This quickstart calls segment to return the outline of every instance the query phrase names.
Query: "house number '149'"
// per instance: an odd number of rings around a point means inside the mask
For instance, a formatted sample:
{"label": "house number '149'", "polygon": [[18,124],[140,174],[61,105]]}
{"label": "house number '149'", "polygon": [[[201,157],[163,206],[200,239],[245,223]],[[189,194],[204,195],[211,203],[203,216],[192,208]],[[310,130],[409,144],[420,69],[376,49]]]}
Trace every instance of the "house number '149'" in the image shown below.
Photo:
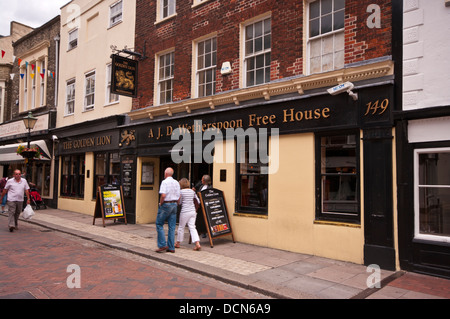
{"label": "house number '149'", "polygon": [[389,99],[384,99],[380,104],[380,100],[374,101],[376,102],[371,102],[367,104],[367,108],[366,112],[364,116],[368,116],[370,112],[371,114],[369,115],[376,115],[374,114],[382,115],[388,109],[389,103]]}

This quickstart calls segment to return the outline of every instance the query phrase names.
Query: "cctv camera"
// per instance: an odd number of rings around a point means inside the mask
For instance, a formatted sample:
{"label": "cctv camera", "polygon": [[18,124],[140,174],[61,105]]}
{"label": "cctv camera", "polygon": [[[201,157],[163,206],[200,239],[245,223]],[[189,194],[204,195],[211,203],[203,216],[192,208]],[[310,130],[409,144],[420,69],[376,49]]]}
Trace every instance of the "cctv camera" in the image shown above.
{"label": "cctv camera", "polygon": [[332,95],[336,95],[353,89],[354,87],[353,83],[349,82],[346,82],[332,88],[328,89],[328,93]]}
{"label": "cctv camera", "polygon": [[52,139],[54,141],[58,140],[58,138],[55,134],[54,136],[53,134]]}
{"label": "cctv camera", "polygon": [[352,92],[353,87],[354,89],[354,84],[350,82],[345,82],[327,90],[329,94],[334,95],[332,96],[346,92],[356,101],[358,99],[358,95],[357,94]]}

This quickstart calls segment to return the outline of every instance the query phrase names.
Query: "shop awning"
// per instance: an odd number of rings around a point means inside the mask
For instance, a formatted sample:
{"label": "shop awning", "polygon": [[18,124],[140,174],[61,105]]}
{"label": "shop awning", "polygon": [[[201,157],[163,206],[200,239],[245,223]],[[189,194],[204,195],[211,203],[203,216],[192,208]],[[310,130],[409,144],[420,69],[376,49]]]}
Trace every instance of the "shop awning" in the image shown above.
{"label": "shop awning", "polygon": [[[21,156],[16,153],[17,149],[20,145],[26,146],[26,143],[21,143],[19,144],[13,144],[2,146],[0,146],[0,165],[3,165],[13,163],[23,162],[24,160]],[[50,153],[46,144],[44,140],[34,141],[30,144],[32,148],[37,147],[40,151],[42,155],[40,161],[49,161],[51,157],[50,158]]]}

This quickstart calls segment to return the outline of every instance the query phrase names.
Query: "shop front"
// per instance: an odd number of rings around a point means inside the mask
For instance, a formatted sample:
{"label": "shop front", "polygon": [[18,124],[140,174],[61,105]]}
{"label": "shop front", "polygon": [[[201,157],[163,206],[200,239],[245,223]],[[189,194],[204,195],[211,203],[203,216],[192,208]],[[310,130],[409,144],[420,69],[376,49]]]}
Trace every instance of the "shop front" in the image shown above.
{"label": "shop front", "polygon": [[269,100],[259,99],[236,105],[226,105],[210,110],[199,110],[146,120],[132,121],[120,127],[120,150],[122,182],[134,200],[136,223],[153,223],[157,215],[159,186],[165,167],[174,166],[177,179],[188,178],[194,185],[205,174],[211,175],[214,187],[223,191],[229,212],[235,240],[263,246],[365,264],[377,264],[384,269],[395,269],[397,265],[396,256],[395,223],[394,134],[392,121],[393,87],[391,82],[373,82],[356,85],[357,101],[346,93],[332,96],[324,90],[313,90],[302,96],[296,94],[280,96]]}
{"label": "shop front", "polygon": [[450,169],[450,112],[448,106],[442,107],[437,106],[429,109],[408,111],[397,113],[397,136],[398,162],[402,164],[402,169],[398,169],[399,193],[399,254],[401,267],[406,270],[450,278],[450,177],[448,173]]}
{"label": "shop front", "polygon": [[[36,116],[37,120],[35,125],[29,136],[22,120],[13,121],[0,125],[0,177],[12,177],[14,170],[19,169],[32,187],[38,191],[43,199],[47,206],[56,207],[56,202],[54,199],[53,148],[53,143],[49,129],[52,125],[54,119],[54,115],[50,113]],[[31,141],[28,147],[28,137]],[[32,151],[27,154],[28,149]]]}
{"label": "shop front", "polygon": [[90,215],[94,214],[97,191],[99,187],[106,184],[117,185],[122,185],[121,162],[119,147],[119,133],[116,127],[122,123],[123,117],[113,117],[57,129],[53,132],[57,138],[57,151],[58,193],[58,209],[74,211]]}

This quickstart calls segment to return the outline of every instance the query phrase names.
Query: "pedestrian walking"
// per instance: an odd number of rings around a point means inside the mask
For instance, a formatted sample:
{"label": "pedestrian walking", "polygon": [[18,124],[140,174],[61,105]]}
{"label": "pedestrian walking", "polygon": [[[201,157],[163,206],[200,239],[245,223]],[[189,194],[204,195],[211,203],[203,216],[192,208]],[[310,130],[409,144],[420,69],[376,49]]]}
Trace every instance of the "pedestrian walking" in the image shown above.
{"label": "pedestrian walking", "polygon": [[[192,189],[196,192],[200,192],[204,190],[212,188],[211,183],[211,177],[208,175],[203,175],[201,181],[195,185],[196,186]],[[196,219],[196,228],[198,232],[198,233],[202,234],[202,237],[204,238],[208,237],[206,236],[207,232],[207,229],[205,221],[203,217],[201,217]]]}
{"label": "pedestrian walking", "polygon": [[24,193],[26,194],[27,198],[27,204],[30,204],[30,194],[29,190],[30,188],[27,181],[21,177],[21,170],[15,170],[12,178],[8,180],[4,189],[1,195],[1,201],[7,194],[7,205],[9,216],[8,226],[11,233],[12,232],[18,229],[18,222],[19,216],[23,209]]}
{"label": "pedestrian walking", "polygon": [[186,178],[182,178],[179,183],[181,188],[180,195],[180,200],[181,208],[179,224],[177,235],[177,241],[174,248],[180,248],[180,243],[182,243],[184,238],[184,232],[187,224],[191,235],[191,239],[195,246],[194,250],[198,251],[201,249],[199,236],[196,227],[196,223],[197,213],[195,207],[194,200],[200,203],[198,196],[195,193],[190,187],[190,182]]}
{"label": "pedestrian walking", "polygon": [[[0,194],[2,194],[5,187],[8,179],[7,177],[3,177],[0,181]],[[7,201],[7,197],[6,193],[1,202],[1,213],[3,213],[5,212],[5,208]]]}
{"label": "pedestrian walking", "polygon": [[[174,172],[172,168],[167,168],[165,171],[165,178],[162,182],[160,188],[160,199],[156,222],[157,232],[157,242],[158,248],[155,252],[161,253],[165,251],[175,253],[175,233],[177,214],[177,204],[180,197],[180,185],[173,177]],[[165,237],[164,226],[166,221],[168,224],[168,231],[167,242]]]}

